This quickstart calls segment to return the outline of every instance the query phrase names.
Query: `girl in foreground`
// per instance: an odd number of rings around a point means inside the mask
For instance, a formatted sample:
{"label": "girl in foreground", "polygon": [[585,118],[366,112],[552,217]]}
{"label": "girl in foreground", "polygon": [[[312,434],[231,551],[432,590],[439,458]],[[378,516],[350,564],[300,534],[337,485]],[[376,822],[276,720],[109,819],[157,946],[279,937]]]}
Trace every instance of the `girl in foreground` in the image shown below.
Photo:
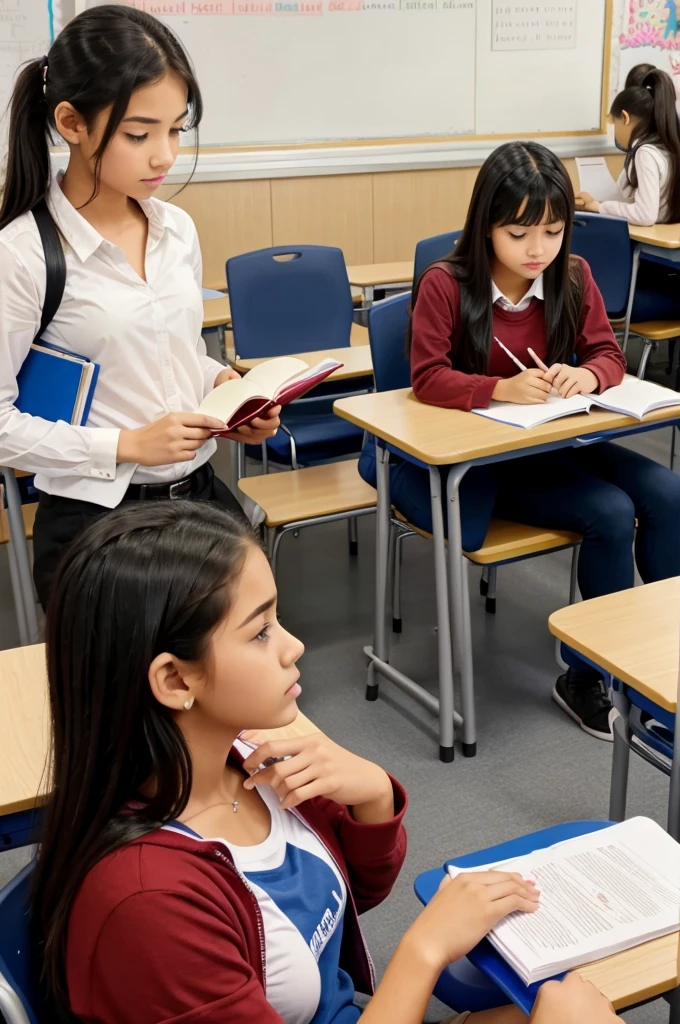
{"label": "girl in foreground", "polygon": [[[365,1012],[354,1005],[355,990],[372,991],[372,972],[356,916],[387,898],[405,854],[405,791],[379,767],[343,749],[322,734],[262,743],[258,749],[235,742],[244,728],[269,729],[288,725],[296,718],[301,644],[277,622],[275,585],[267,560],[243,521],[212,505],[178,501],[140,505],[113,512],[90,527],[69,551],[57,576],[48,611],[48,660],[54,755],[52,790],[37,867],[34,912],[50,1020],[110,1024],[354,1024],[361,1014],[362,1024],[420,1024],[438,974],[448,962],[461,957],[507,912],[534,912],[539,895],[518,876],[488,871],[449,882],[407,930]],[[597,1024],[613,1019],[609,1005],[594,989],[575,978],[564,986],[546,986],[534,1014],[535,1024]],[[452,1018],[476,1024],[517,1024],[526,1018],[513,1007]]]}

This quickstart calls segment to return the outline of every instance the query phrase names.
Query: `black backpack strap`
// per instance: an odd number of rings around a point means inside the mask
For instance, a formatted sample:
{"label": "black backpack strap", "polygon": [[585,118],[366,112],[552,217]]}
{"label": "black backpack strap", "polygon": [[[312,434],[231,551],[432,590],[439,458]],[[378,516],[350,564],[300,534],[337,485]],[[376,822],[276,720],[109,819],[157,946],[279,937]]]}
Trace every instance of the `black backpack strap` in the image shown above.
{"label": "black backpack strap", "polygon": [[56,314],[62,300],[66,278],[66,263],[59,232],[44,199],[37,203],[32,212],[39,231],[44,251],[46,271],[46,286],[41,321],[36,340],[40,338]]}

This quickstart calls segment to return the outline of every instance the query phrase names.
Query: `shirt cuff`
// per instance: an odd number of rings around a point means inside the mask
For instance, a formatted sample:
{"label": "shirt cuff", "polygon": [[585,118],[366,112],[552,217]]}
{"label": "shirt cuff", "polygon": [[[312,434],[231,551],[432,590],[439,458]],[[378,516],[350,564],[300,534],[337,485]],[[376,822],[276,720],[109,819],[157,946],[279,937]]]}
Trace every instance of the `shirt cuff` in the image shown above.
{"label": "shirt cuff", "polygon": [[117,458],[117,452],[120,433],[120,429],[99,428],[90,430],[90,443],[89,447],[90,465],[89,475],[97,479],[114,480],[116,476]]}
{"label": "shirt cuff", "polygon": [[472,398],[471,409],[482,408],[488,408],[492,399],[493,393],[497,384],[502,378],[498,377],[483,377],[475,389]]}

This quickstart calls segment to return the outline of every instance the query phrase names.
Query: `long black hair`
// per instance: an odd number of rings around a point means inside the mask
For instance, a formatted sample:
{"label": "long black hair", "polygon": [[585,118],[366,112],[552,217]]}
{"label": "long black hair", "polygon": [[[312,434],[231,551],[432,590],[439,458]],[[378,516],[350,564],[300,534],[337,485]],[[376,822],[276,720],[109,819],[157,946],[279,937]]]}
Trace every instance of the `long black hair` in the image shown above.
{"label": "long black hair", "polygon": [[[96,522],[70,547],[55,580],[47,611],[47,653],[52,735],[50,782],[35,877],[33,920],[43,991],[51,1021],[71,1021],[65,974],[65,951],[68,922],[73,900],[87,872],[103,857],[128,842],[180,816],[190,796],[192,773],[190,752],[171,712],[155,700],[147,677],[154,657],[166,651],[185,661],[200,662],[205,658],[211,634],[227,613],[250,544],[258,543],[246,522],[215,506],[196,502],[170,501],[141,504],[112,512]],[[155,780],[155,795],[132,813],[120,817],[119,810],[149,778]]]}
{"label": "long black hair", "polygon": [[[458,283],[461,297],[461,331],[460,368],[471,373],[487,373],[490,343],[492,339],[492,294],[491,259],[493,252],[489,233],[493,227],[514,224],[529,226],[540,224],[547,212],[550,222],[563,221],[565,226],[562,245],[557,257],[544,271],[545,319],[548,358],[550,362],[562,362],[570,356],[575,346],[581,310],[582,290],[579,264],[569,258],[574,206],[573,186],[563,164],[550,150],[535,142],[509,142],[496,148],[482,165],[476,180],[463,232],[453,253],[441,260]],[[419,281],[414,289],[412,307],[417,306]],[[412,326],[410,321],[406,345],[410,349]]]}
{"label": "long black hair", "polygon": [[627,87],[615,97],[610,110],[611,116],[620,118],[624,111],[638,119],[638,124],[634,127],[624,165],[629,184],[635,190],[638,186],[638,177],[635,162],[636,151],[641,145],[649,144],[664,148],[667,152],[670,164],[670,172],[667,186],[663,197],[669,208],[668,222],[680,221],[680,124],[677,113],[675,88],[671,75],[661,70],[654,68],[641,78],[641,84]]}
{"label": "long black hair", "polygon": [[51,46],[46,58],[29,61],[18,75],[11,99],[6,176],[0,208],[0,229],[33,207],[46,194],[50,179],[49,147],[55,125],[54,114],[59,103],[69,102],[83,118],[89,131],[100,112],[111,106],[109,118],[95,154],[93,199],[97,193],[102,158],[127,109],[133,91],[157,81],[170,71],[176,73],[187,85],[189,115],[188,128],[197,128],[202,116],[202,98],[189,58],[177,37],[161,21],[135,8],[116,3],[87,10],[68,23]]}

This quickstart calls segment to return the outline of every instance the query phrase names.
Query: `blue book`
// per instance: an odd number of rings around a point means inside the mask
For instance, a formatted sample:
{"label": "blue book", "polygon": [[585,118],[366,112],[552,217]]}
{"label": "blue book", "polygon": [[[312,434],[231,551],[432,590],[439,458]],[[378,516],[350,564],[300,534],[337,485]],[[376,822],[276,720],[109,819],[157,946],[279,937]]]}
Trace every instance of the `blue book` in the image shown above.
{"label": "blue book", "polygon": [[44,341],[34,342],[17,376],[18,394],[15,405],[19,411],[54,421],[61,420],[74,425],[86,425],[99,372],[99,365],[86,358]]}

